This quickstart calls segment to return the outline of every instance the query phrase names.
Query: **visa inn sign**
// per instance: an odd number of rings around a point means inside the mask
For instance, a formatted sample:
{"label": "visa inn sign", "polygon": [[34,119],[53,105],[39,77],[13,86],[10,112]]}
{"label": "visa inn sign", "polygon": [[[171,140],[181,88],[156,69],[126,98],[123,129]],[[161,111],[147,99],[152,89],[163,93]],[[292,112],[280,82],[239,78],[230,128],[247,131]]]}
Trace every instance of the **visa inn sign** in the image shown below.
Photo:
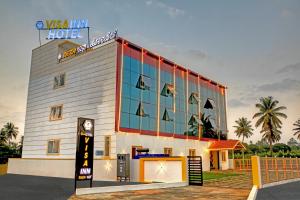
{"label": "visa inn sign", "polygon": [[43,20],[45,21],[40,20],[36,22],[36,28],[39,30],[48,30],[48,37],[45,39],[74,39],[83,37],[80,34],[81,29],[88,28],[88,20],[86,19],[60,20],[52,19],[54,20]]}

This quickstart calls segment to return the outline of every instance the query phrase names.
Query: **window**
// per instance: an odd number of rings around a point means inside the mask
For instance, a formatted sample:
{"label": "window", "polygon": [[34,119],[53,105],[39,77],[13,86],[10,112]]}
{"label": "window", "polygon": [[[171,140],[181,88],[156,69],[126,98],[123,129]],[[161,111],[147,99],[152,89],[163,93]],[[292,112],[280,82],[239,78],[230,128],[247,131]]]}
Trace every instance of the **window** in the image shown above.
{"label": "window", "polygon": [[191,104],[198,104],[198,93],[191,93],[191,94],[188,101],[190,105]]}
{"label": "window", "polygon": [[142,103],[139,103],[138,110],[137,108],[136,115],[144,117],[148,117],[149,115],[150,114],[146,114],[143,107]]}
{"label": "window", "polygon": [[226,152],[224,151],[222,151],[222,162],[226,162]]}
{"label": "window", "polygon": [[169,84],[166,83],[163,88],[161,92],[161,95],[167,97],[171,96],[172,98],[174,93],[174,89],[173,85]]}
{"label": "window", "polygon": [[49,118],[51,120],[49,121],[60,120],[62,119],[62,113],[63,105],[58,105],[56,106],[52,106],[51,109]]}
{"label": "window", "polygon": [[167,155],[172,156],[172,148],[164,148],[164,154],[169,154]]}
{"label": "window", "polygon": [[196,150],[194,149],[189,149],[189,156],[196,156]]}
{"label": "window", "polygon": [[136,85],[136,89],[137,88],[144,90],[150,90],[150,86],[146,83],[149,82],[149,77],[148,77],[141,75],[140,74],[138,81]]}
{"label": "window", "polygon": [[186,80],[186,72],[179,69],[176,69],[175,72],[176,81],[175,82],[176,85],[175,90],[175,116],[175,134],[182,135],[187,131],[187,119],[186,121],[187,115],[187,111],[186,96],[187,90],[186,85],[187,87]]}
{"label": "window", "polygon": [[197,126],[202,125],[202,123],[200,119],[199,120],[198,115],[192,115],[188,123],[188,125]]}
{"label": "window", "polygon": [[146,63],[142,63],[138,60],[134,58],[124,55],[122,86],[121,107],[121,112],[120,127],[133,129],[140,130],[144,130],[157,131],[157,90],[157,76],[158,74],[156,65],[150,65]]}
{"label": "window", "polygon": [[215,103],[213,99],[208,98],[204,106],[204,108],[209,109],[214,109],[215,107]]}
{"label": "window", "polygon": [[63,74],[60,74],[54,77],[54,82],[53,89],[56,89],[65,85],[65,73],[61,73]]}
{"label": "window", "polygon": [[109,136],[105,136],[105,143],[104,141],[105,145],[105,149],[104,156],[106,157],[110,157],[110,153],[111,143],[111,137]]}
{"label": "window", "polygon": [[167,121],[173,121],[172,116],[171,118],[167,110],[168,109],[165,109],[162,120]]}
{"label": "window", "polygon": [[48,146],[47,153],[50,154],[58,154],[60,149],[59,147],[60,143],[60,140],[56,139],[53,139],[48,141]]}

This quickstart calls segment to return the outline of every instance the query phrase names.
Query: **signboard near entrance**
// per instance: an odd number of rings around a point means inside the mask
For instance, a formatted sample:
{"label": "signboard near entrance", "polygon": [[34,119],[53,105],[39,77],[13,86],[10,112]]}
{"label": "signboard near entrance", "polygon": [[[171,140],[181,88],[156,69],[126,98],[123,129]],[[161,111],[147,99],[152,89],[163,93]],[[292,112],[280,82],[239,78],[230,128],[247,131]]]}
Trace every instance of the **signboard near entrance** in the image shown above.
{"label": "signboard near entrance", "polygon": [[76,181],[90,180],[90,187],[92,187],[93,173],[93,161],[94,139],[94,121],[93,119],[83,118],[78,118],[77,133],[77,142],[76,155],[75,176],[75,190],[76,188]]}

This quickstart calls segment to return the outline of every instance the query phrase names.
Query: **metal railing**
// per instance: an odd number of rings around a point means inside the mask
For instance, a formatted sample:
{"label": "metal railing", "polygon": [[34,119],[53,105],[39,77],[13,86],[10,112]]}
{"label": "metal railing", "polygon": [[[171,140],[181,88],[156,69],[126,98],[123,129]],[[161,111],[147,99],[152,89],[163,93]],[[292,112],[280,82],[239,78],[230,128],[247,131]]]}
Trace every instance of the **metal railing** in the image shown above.
{"label": "metal railing", "polygon": [[233,159],[233,169],[237,170],[241,170],[250,171],[252,168],[251,159]]}
{"label": "metal railing", "polygon": [[300,178],[300,158],[277,158],[261,157],[260,160],[260,164],[261,176],[262,184],[264,184],[276,182],[291,179]]}

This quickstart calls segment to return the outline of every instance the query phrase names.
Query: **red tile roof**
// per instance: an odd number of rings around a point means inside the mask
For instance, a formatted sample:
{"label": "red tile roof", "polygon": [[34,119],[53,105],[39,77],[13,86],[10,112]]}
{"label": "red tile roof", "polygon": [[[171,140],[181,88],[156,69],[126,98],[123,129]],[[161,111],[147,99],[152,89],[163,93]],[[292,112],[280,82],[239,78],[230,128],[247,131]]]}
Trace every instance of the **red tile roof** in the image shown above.
{"label": "red tile roof", "polygon": [[213,141],[209,147],[208,149],[211,150],[236,150],[245,149],[245,148],[242,143],[238,140],[222,140],[218,141]]}

